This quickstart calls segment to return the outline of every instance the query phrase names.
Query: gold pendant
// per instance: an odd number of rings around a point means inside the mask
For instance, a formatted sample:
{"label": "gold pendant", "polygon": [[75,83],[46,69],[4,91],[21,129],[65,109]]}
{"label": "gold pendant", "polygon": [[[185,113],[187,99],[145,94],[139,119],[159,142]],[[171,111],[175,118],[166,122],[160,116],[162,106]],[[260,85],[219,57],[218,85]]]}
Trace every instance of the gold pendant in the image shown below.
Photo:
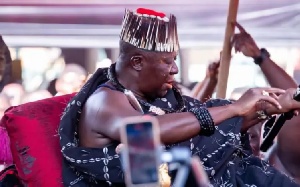
{"label": "gold pendant", "polygon": [[162,109],[155,106],[151,106],[149,110],[149,111],[154,113],[158,115],[164,115],[165,113],[166,112],[162,110]]}

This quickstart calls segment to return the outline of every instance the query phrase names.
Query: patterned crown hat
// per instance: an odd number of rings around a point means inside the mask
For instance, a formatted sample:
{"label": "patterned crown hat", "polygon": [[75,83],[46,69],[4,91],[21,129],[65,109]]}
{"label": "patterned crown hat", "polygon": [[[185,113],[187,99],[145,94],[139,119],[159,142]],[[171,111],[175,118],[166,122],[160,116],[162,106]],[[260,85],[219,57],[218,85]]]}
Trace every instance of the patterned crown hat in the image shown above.
{"label": "patterned crown hat", "polygon": [[126,42],[131,44],[136,47],[142,49],[159,52],[175,52],[179,50],[179,44],[177,32],[177,28],[176,17],[171,14],[169,18],[163,13],[158,12],[151,10],[143,8],[139,8],[134,12],[126,9],[122,25],[122,31],[121,29],[120,39]]}

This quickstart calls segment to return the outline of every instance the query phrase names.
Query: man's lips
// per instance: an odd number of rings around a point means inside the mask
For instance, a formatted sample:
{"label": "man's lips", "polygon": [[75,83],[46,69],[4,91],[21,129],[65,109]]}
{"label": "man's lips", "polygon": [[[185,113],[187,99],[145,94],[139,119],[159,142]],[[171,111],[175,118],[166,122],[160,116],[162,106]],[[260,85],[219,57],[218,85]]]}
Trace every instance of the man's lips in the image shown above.
{"label": "man's lips", "polygon": [[174,84],[174,81],[169,81],[165,83],[170,90],[173,86]]}
{"label": "man's lips", "polygon": [[175,81],[174,80],[170,80],[166,82],[168,84],[172,84],[172,86]]}

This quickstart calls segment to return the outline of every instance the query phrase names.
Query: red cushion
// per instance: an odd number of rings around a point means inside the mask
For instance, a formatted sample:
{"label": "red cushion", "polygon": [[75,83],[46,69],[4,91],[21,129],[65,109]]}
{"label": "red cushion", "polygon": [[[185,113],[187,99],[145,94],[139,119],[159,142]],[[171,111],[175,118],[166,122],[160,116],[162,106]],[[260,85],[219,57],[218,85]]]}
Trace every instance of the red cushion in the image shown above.
{"label": "red cushion", "polygon": [[58,129],[60,118],[64,109],[69,101],[75,94],[70,94],[62,96],[55,97],[25,104],[12,108],[6,112],[3,122],[7,130],[11,143],[11,148],[13,159],[20,177],[28,186],[57,187],[62,186],[62,159],[59,142]]}

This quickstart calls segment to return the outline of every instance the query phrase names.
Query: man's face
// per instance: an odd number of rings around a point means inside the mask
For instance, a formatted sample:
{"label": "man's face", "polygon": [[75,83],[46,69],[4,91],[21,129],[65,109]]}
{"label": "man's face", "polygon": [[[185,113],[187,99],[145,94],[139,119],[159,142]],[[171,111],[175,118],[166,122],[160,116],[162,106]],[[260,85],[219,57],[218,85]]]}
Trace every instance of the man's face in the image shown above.
{"label": "man's face", "polygon": [[155,98],[158,97],[162,97],[166,94],[168,90],[172,88],[174,81],[174,75],[178,73],[178,68],[175,62],[177,54],[176,52],[168,53],[159,53],[153,52],[153,56],[152,54],[148,55],[147,56],[144,60],[143,67],[140,73],[140,80],[141,82],[140,86],[142,91],[143,92],[150,96]]}

